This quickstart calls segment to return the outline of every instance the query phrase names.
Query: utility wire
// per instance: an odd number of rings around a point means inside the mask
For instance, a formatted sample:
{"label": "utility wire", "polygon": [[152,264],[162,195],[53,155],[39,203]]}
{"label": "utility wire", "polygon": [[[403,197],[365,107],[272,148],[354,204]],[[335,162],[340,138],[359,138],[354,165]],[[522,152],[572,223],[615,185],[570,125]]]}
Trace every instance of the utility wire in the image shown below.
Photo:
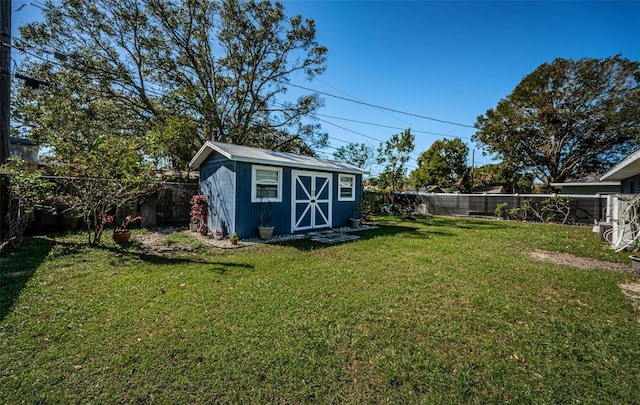
{"label": "utility wire", "polygon": [[294,84],[290,83],[285,83],[287,85],[327,96],[371,107],[379,109],[393,112],[401,114],[415,117],[429,120],[442,123],[464,127],[468,128],[477,129],[473,126],[464,124],[451,121],[443,120],[435,118],[403,111],[386,107],[380,106],[373,104],[337,95],[330,93],[312,89],[307,87]]}
{"label": "utility wire", "polygon": [[[316,116],[320,116],[328,118],[336,119],[346,121],[384,128],[387,128],[397,130],[404,130],[405,128],[386,125],[357,120],[341,117],[339,117],[317,113]],[[411,132],[420,133],[432,135],[441,136],[449,138],[459,138],[464,139],[471,140],[471,137],[467,137],[455,135],[451,135],[432,132],[420,130],[413,129],[412,127]]]}
{"label": "utility wire", "polygon": [[323,122],[341,129],[355,134],[375,141],[379,142],[383,142],[385,141],[370,136],[356,131],[336,124],[329,121],[328,121],[315,117],[318,121]]}
{"label": "utility wire", "polygon": [[[362,101],[355,96],[330,84],[323,80],[317,77],[314,77],[314,81],[317,81],[326,85],[336,90],[345,95],[358,101]],[[404,123],[409,125],[414,131],[419,127],[410,122],[393,115],[387,111],[383,110],[378,110],[386,115],[396,120]],[[387,127],[390,128],[400,130],[406,129],[405,127],[401,128],[389,126]],[[420,132],[419,130],[415,132]]]}
{"label": "utility wire", "polygon": [[[325,120],[320,119],[316,118],[318,120],[337,127],[346,131],[354,133],[358,135],[382,142],[385,142],[358,132],[338,125]],[[351,142],[340,139],[330,136],[327,138],[337,141],[349,144],[353,142]],[[419,167],[409,164],[404,165],[409,169],[416,169]],[[416,152],[412,152],[409,154],[417,157],[421,155]],[[338,150],[339,148],[327,145],[327,148]]]}

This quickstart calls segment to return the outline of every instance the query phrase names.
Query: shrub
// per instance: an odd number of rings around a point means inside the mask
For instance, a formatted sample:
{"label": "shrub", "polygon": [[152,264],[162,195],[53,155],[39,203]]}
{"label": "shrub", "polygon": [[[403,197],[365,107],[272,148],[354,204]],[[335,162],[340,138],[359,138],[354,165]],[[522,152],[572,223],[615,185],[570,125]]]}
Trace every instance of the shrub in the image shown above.
{"label": "shrub", "polygon": [[494,213],[497,218],[502,219],[506,219],[507,217],[507,209],[508,203],[504,202],[505,203],[498,203],[496,206]]}
{"label": "shrub", "polygon": [[560,196],[556,196],[545,199],[540,205],[532,203],[530,199],[526,199],[521,209],[526,213],[533,215],[537,219],[544,223],[555,222],[563,224],[566,224],[572,209],[571,204],[573,200],[569,197]]}
{"label": "shrub", "polygon": [[191,207],[190,218],[191,216],[191,222],[198,224],[198,229],[200,233],[204,234],[208,233],[208,218],[209,208],[208,197],[204,195],[193,195],[190,201]]}
{"label": "shrub", "polygon": [[[22,243],[25,231],[33,219],[33,215],[37,207],[44,204],[52,199],[54,185],[42,178],[40,171],[30,172],[25,162],[17,159],[11,159],[9,163],[0,168],[0,173],[7,174],[8,202],[8,208],[6,216],[6,220],[8,227],[8,231],[6,235],[0,235],[0,237],[6,237],[6,241],[0,247],[5,244],[10,245],[15,250],[19,249]],[[0,253],[4,249],[0,249]]]}

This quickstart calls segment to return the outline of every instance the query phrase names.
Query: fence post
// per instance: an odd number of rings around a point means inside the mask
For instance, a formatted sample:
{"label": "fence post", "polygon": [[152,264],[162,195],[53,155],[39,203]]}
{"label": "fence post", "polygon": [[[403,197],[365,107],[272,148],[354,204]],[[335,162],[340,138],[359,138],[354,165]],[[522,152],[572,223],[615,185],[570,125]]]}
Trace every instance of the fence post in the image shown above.
{"label": "fence post", "polygon": [[485,212],[485,214],[488,210],[488,196],[486,192],[483,195],[483,212]]}
{"label": "fence post", "polygon": [[6,236],[8,240],[9,236],[8,216],[9,196],[9,179],[8,175],[4,174],[0,174],[0,242],[4,241]]}

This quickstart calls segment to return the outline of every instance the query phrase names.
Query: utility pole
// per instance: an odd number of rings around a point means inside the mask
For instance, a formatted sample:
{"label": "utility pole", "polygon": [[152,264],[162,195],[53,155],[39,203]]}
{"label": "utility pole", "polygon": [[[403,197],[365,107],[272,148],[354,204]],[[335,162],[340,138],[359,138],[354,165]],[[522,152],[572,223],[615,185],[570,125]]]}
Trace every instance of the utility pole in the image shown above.
{"label": "utility pole", "polygon": [[475,176],[475,149],[472,149],[471,169],[471,188],[473,191]]}
{"label": "utility pole", "polygon": [[[10,106],[11,98],[10,94],[11,84],[11,77],[10,73],[11,65],[11,0],[0,0],[0,108],[0,165],[5,164],[9,156],[10,120]],[[0,243],[8,229],[6,221],[8,210],[8,189],[6,177],[0,175]]]}
{"label": "utility pole", "polygon": [[10,75],[11,61],[11,0],[0,0],[0,37],[1,41],[0,48],[0,164],[4,164],[9,157],[10,118],[10,93],[11,79]]}

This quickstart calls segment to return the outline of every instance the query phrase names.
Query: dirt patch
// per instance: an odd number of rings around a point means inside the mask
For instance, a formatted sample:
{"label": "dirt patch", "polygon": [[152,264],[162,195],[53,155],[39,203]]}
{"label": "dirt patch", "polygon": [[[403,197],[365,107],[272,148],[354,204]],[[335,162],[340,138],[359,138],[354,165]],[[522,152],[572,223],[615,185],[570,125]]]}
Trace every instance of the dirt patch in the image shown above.
{"label": "dirt patch", "polygon": [[167,254],[183,252],[192,252],[196,250],[196,247],[177,243],[169,243],[167,240],[168,235],[172,233],[184,233],[199,240],[204,244],[210,246],[225,249],[231,249],[243,247],[252,243],[241,241],[236,245],[232,245],[227,238],[221,240],[217,240],[209,236],[204,236],[198,233],[178,228],[167,228],[165,229],[157,229],[156,231],[138,235],[136,239],[142,249],[150,253],[163,254]]}
{"label": "dirt patch", "polygon": [[604,261],[596,259],[586,258],[566,253],[562,253],[538,250],[528,254],[533,258],[537,260],[584,269],[603,269],[615,272],[630,272],[631,270],[630,266],[618,263],[613,263],[608,261]]}
{"label": "dirt patch", "polygon": [[624,295],[628,297],[630,300],[634,309],[635,309],[637,314],[639,314],[636,318],[637,323],[640,324],[640,286],[640,282],[627,281],[618,285]]}
{"label": "dirt patch", "polygon": [[[586,258],[564,253],[551,252],[545,251],[535,251],[530,253],[531,257],[537,260],[555,263],[556,264],[571,266],[583,269],[604,269],[615,272],[631,272],[630,266],[622,264]],[[624,295],[630,300],[632,305],[636,312],[640,314],[640,286],[640,282],[628,280],[618,285]],[[640,325],[640,315],[635,319]]]}

